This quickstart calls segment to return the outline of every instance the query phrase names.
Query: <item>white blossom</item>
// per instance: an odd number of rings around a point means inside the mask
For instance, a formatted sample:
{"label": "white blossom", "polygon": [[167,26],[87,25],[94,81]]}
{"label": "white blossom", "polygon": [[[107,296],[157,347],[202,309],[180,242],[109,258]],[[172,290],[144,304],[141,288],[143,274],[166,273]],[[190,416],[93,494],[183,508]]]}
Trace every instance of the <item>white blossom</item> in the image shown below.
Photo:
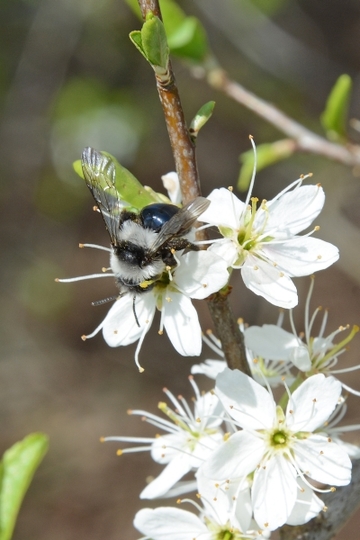
{"label": "white blossom", "polygon": [[241,372],[226,369],[217,377],[216,392],[229,415],[242,430],[234,432],[210,457],[201,468],[201,474],[218,482],[222,481],[252,476],[251,496],[254,518],[262,529],[275,530],[289,520],[298,499],[299,478],[314,492],[319,490],[310,484],[309,479],[319,483],[339,486],[349,484],[351,477],[351,463],[347,452],[326,435],[324,425],[339,402],[341,391],[341,384],[336,379],[319,374],[309,378],[298,387],[289,397],[287,406],[285,411],[275,403],[273,396],[263,387]]}
{"label": "white blossom", "polygon": [[133,415],[140,415],[142,419],[164,431],[164,434],[158,434],[152,438],[114,436],[102,438],[102,441],[130,442],[139,444],[139,446],[118,451],[119,456],[125,453],[143,451],[150,451],[153,460],[166,466],[158,477],[153,480],[142,492],[140,498],[149,499],[172,495],[176,495],[196,489],[195,482],[191,482],[174,487],[185,474],[196,469],[208,458],[211,453],[222,441],[223,433],[220,427],[223,420],[223,407],[214,394],[209,392],[201,395],[197,386],[192,377],[189,377],[195,396],[193,413],[182,395],[177,398],[167,389],[163,390],[174,406],[174,411],[165,403],[161,402],[158,406],[168,419],[163,418],[142,410],[133,410],[129,412]]}
{"label": "white blossom", "polygon": [[[139,362],[139,353],[144,339],[152,324],[157,309],[161,312],[159,335],[165,329],[169,338],[177,352],[184,356],[197,356],[201,353],[202,343],[202,333],[197,312],[191,301],[193,299],[203,299],[216,292],[226,284],[229,276],[226,261],[211,251],[176,252],[177,266],[169,272],[165,272],[160,280],[156,281],[152,289],[139,294],[128,292],[119,296],[100,325],[90,334],[82,336],[84,340],[94,337],[101,329],[106,343],[112,347],[124,346],[139,341],[135,354],[135,361],[140,371],[144,371]],[[105,273],[57,281],[75,281],[95,277],[111,276],[115,277],[113,273]]]}
{"label": "white blossom", "polygon": [[326,268],[335,262],[339,256],[338,250],[334,245],[319,239],[313,238],[307,234],[299,237],[298,233],[309,227],[322,209],[325,199],[324,191],[320,185],[301,186],[303,177],[289,186],[270,201],[263,200],[258,208],[258,199],[253,197],[250,201],[252,185],[245,202],[240,201],[230,190],[223,188],[213,190],[208,198],[212,203],[202,215],[202,222],[217,226],[223,238],[212,244],[209,249],[225,258],[229,267],[240,270],[245,285],[256,294],[260,295],[273,304],[285,308],[294,307],[298,302],[297,291],[291,277],[305,276]]}

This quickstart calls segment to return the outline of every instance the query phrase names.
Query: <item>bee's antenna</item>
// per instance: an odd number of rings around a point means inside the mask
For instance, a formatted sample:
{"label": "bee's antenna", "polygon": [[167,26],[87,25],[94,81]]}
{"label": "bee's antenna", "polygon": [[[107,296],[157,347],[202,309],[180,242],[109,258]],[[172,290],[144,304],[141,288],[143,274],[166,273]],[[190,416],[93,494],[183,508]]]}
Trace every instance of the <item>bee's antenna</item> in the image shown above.
{"label": "bee's antenna", "polygon": [[118,295],[110,297],[104,299],[92,302],[91,305],[94,306],[102,305],[109,302],[116,300],[118,297]]}
{"label": "bee's antenna", "polygon": [[139,328],[140,326],[140,324],[137,316],[135,306],[136,296],[134,293],[133,300],[133,311],[136,323]]}

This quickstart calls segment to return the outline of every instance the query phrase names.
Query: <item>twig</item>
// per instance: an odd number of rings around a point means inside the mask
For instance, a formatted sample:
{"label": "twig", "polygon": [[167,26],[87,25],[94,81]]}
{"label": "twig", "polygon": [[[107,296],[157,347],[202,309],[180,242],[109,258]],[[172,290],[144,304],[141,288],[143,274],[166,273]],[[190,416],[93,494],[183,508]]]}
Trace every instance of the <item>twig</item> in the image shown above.
{"label": "twig", "polygon": [[[165,119],[179,179],[184,203],[189,202],[201,194],[195,151],[195,146],[190,137],[183,111],[171,64],[169,63],[166,81],[156,78],[158,92]],[[227,363],[231,369],[239,369],[245,373],[250,374],[245,352],[244,338],[233,316],[228,299],[228,291],[224,293],[218,293],[211,296],[208,300],[209,309],[214,323],[216,335],[220,339]],[[138,0],[144,21],[150,11],[161,19],[161,14],[158,0]]]}
{"label": "twig", "polygon": [[[337,161],[347,166],[351,166],[360,165],[360,146],[347,144],[346,146],[331,142],[306,128],[288,116],[273,105],[258,97],[254,94],[246,89],[238,83],[231,80],[223,69],[219,67],[212,58],[205,66],[203,75],[211,86],[222,92],[250,110],[271,124],[294,141],[294,150],[298,151],[307,152],[323,156],[329,159]],[[199,70],[196,70],[196,77],[199,78]]]}

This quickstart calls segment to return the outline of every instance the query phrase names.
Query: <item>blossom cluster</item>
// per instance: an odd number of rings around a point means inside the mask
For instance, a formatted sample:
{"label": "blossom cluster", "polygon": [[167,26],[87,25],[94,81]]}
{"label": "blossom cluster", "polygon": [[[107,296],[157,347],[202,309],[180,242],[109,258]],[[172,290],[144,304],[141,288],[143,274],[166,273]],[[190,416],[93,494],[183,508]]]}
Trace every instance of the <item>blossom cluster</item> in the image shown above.
{"label": "blossom cluster", "polygon": [[[193,229],[187,236],[191,238],[192,246],[198,246],[202,249],[192,251],[187,249],[174,252],[175,265],[167,266],[163,274],[144,286],[143,293],[133,292],[133,288],[120,288],[120,293],[103,321],[92,333],[82,336],[84,340],[93,337],[101,330],[107,344],[112,347],[125,346],[138,341],[135,356],[135,361],[140,371],[139,353],[144,339],[150,328],[157,310],[161,312],[159,334],[165,330],[176,351],[183,356],[199,356],[202,349],[202,333],[197,312],[191,301],[206,298],[227,286],[232,272],[239,268],[245,285],[253,292],[275,305],[284,308],[292,308],[298,304],[297,290],[291,278],[310,275],[333,264],[339,257],[338,249],[334,245],[311,236],[318,227],[300,237],[298,233],[309,227],[321,211],[326,199],[321,185],[301,185],[307,177],[303,176],[291,184],[270,201],[263,200],[258,206],[258,198],[252,197],[253,177],[245,202],[238,199],[230,188],[215,189],[208,197],[209,205],[198,218],[204,224],[200,229],[213,228],[220,236],[207,241],[196,241]],[[82,244],[83,247],[93,247],[110,252],[110,265],[103,273],[60,280],[64,282],[91,278],[112,277],[118,282],[123,282],[116,261],[119,256],[119,250],[112,237],[112,248],[107,248],[90,244]],[[162,178],[168,190],[169,202],[178,204],[182,198],[176,173],[170,173]],[[113,210],[108,202],[108,208],[101,210],[108,229],[114,229],[110,236],[116,236],[121,227],[110,220],[109,215]],[[96,187],[101,195],[99,173],[95,172]],[[103,196],[98,195],[96,201],[101,202]],[[119,199],[116,211],[123,202]],[[119,217],[117,213],[114,220],[119,223]]]}
{"label": "blossom cluster", "polygon": [[164,417],[141,410],[131,410],[128,414],[137,415],[160,430],[153,438],[121,436],[103,437],[103,441],[136,444],[131,447],[118,450],[118,455],[141,451],[150,451],[152,458],[164,467],[161,473],[144,488],[140,495],[141,500],[176,497],[193,492],[199,500],[178,498],[178,502],[191,504],[196,512],[173,507],[144,508],[135,515],[134,525],[147,539],[162,540],[169,537],[184,540],[229,538],[269,538],[271,532],[285,524],[294,525],[304,524],[326,509],[319,495],[349,483],[351,479],[351,458],[360,458],[360,448],[341,439],[343,432],[359,429],[360,425],[339,427],[338,423],[346,409],[341,382],[333,376],[320,373],[295,379],[289,389],[284,376],[282,384],[285,394],[277,401],[274,396],[271,379],[267,380],[263,371],[262,384],[237,370],[232,371],[225,366],[216,377],[214,391],[201,393],[192,375],[188,378],[195,394],[193,410],[182,396],[176,397],[167,389],[163,389],[171,405],[161,401],[158,406]]}
{"label": "blossom cluster", "polygon": [[[103,273],[60,281],[112,276],[121,289],[104,320],[85,340],[101,331],[108,345],[115,347],[138,342],[134,359],[140,371],[139,352],[156,314],[160,310],[160,335],[165,330],[176,351],[184,356],[199,356],[205,341],[218,356],[192,367],[190,381],[195,395],[193,409],[184,398],[164,389],[170,404],[161,401],[158,406],[163,416],[137,409],[129,411],[162,431],[151,437],[111,436],[101,440],[135,444],[118,450],[118,455],[146,450],[163,468],[159,476],[146,485],[140,495],[141,499],[178,498],[189,493],[193,496],[177,502],[192,504],[192,510],[168,506],[141,509],[135,516],[134,525],[144,535],[143,540],[235,540],[267,538],[282,525],[302,525],[326,509],[319,495],[351,482],[351,459],[360,458],[360,448],[342,439],[343,433],[358,430],[359,426],[338,426],[346,411],[346,400],[342,392],[360,393],[337,378],[351,368],[339,369],[338,360],[359,328],[342,327],[326,336],[326,310],[318,336],[313,336],[314,322],[320,310],[310,314],[313,277],[305,307],[304,334],[297,332],[291,312],[299,300],[293,278],[310,275],[333,264],[340,257],[336,246],[312,236],[318,227],[302,235],[298,233],[309,228],[324,206],[325,196],[321,185],[302,185],[307,176],[299,178],[270,201],[260,201],[252,196],[254,174],[245,201],[238,199],[230,188],[215,189],[206,199],[199,198],[178,210],[162,202],[133,212],[122,201],[110,173],[115,169],[109,157],[87,148],[83,154],[83,170],[87,184],[97,203],[111,239],[111,248],[84,244],[110,252],[110,265]],[[245,286],[274,305],[289,310],[290,332],[282,328],[283,314],[276,325],[248,326],[238,321],[244,335],[246,357],[252,377],[227,367],[221,344],[211,333],[204,337],[192,299],[204,299],[227,287],[232,272],[240,270]],[[171,202],[178,205],[182,202],[177,175],[172,173],[163,178]],[[205,375],[215,382],[213,390],[202,393],[193,378],[195,374]],[[201,221],[201,240],[195,234],[195,220]],[[345,330],[347,335],[338,343],[334,339]],[[212,229],[211,240],[206,235],[206,229]],[[145,214],[150,227],[144,226]]]}

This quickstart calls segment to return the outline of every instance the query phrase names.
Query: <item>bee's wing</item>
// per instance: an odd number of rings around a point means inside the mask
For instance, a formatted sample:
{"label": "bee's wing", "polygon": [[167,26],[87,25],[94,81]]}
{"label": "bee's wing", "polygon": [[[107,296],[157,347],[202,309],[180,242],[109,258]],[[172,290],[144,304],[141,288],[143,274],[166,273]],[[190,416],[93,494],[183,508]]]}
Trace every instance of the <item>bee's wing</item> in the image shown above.
{"label": "bee's wing", "polygon": [[184,206],[168,221],[163,225],[159,232],[155,241],[151,247],[151,252],[155,253],[164,243],[172,237],[180,235],[188,231],[202,213],[207,209],[210,204],[209,200],[203,197],[198,197]]}
{"label": "bee's wing", "polygon": [[115,166],[111,158],[90,147],[86,147],[82,154],[82,168],[86,183],[91,192],[101,214],[113,244],[117,244],[117,235],[119,227],[119,218],[121,211],[121,203],[119,195],[115,187]]}

